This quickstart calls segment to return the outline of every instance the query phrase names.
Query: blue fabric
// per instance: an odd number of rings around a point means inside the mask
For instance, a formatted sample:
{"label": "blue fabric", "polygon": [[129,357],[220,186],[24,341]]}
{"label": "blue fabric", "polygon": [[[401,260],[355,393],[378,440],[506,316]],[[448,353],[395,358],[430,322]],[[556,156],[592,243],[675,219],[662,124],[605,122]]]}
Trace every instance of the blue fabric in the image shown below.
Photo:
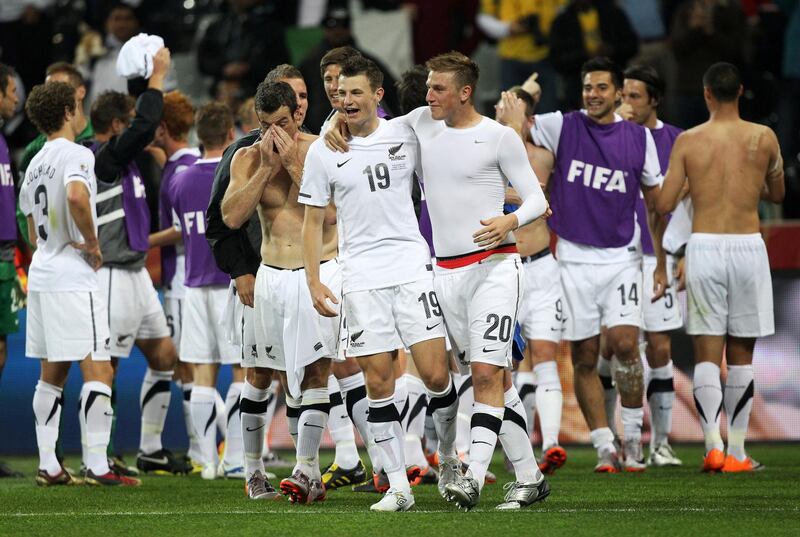
{"label": "blue fabric", "polygon": [[524,354],[527,344],[527,340],[523,337],[519,323],[516,323],[514,333],[512,345],[512,360],[519,362],[523,360],[525,355]]}

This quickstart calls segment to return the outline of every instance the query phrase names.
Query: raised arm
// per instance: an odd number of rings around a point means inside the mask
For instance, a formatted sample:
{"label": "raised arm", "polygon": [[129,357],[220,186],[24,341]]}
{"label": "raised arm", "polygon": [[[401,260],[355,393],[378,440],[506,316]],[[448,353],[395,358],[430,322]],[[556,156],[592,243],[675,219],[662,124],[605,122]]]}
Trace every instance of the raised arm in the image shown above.
{"label": "raised arm", "polygon": [[256,209],[265,188],[269,181],[280,169],[279,157],[273,150],[274,145],[272,137],[265,135],[261,140],[251,146],[238,150],[232,159],[230,168],[231,178],[221,205],[222,218],[225,225],[232,229],[239,229],[250,217]]}

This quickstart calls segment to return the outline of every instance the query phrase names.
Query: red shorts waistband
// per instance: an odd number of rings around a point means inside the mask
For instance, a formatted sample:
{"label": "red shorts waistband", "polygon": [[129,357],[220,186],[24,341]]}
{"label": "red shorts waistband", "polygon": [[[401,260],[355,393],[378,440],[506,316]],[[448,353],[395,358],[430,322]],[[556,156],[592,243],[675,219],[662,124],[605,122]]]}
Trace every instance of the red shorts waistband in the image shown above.
{"label": "red shorts waistband", "polygon": [[489,250],[482,250],[461,255],[443,258],[437,257],[436,264],[440,267],[450,269],[460,268],[466,266],[479,262],[495,254],[506,254],[519,253],[516,244],[505,245]]}

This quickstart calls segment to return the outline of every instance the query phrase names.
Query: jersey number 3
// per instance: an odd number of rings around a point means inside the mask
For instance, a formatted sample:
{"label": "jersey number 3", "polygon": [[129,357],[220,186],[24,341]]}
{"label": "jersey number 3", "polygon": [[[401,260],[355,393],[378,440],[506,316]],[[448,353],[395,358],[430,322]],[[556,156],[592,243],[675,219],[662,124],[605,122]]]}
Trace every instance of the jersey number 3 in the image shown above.
{"label": "jersey number 3", "polygon": [[38,235],[42,240],[47,241],[48,235],[45,226],[48,220],[48,206],[47,191],[45,185],[39,185],[34,192],[34,203],[37,205],[41,205],[42,219],[37,228]]}
{"label": "jersey number 3", "polygon": [[374,175],[372,166],[367,166],[362,172],[367,176],[371,192],[376,192],[376,184],[378,189],[388,189],[390,185],[390,178],[388,166],[384,163],[375,164]]}

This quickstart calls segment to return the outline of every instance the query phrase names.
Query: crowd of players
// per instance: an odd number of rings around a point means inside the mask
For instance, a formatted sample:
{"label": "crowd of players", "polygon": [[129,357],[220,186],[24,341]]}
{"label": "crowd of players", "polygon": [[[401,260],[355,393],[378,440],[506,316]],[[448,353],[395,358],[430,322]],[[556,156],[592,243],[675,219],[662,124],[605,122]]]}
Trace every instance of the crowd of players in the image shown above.
{"label": "crowd of players", "polygon": [[[248,498],[269,499],[279,496],[263,460],[278,379],[285,394],[288,428],[296,448],[296,465],[278,489],[296,504],[324,501],[328,491],[345,486],[382,494],[372,511],[405,511],[414,506],[413,485],[436,483],[443,498],[468,511],[478,503],[498,439],[515,476],[499,509],[520,509],[550,495],[547,478],[568,460],[559,438],[563,398],[555,354],[560,340],[571,341],[576,394],[598,456],[595,472],[644,471],[649,466],[681,465],[669,444],[673,390],[669,332],[683,325],[676,289],[688,287],[687,330],[695,340],[694,396],[707,444],[703,471],[748,472],[761,466],[743,450],[753,393],[752,351],[756,338],[773,333],[770,273],[755,208],[759,199],[782,200],[784,175],[773,131],[738,119],[741,80],[734,65],[716,64],[703,80],[711,120],[684,133],[658,120],[656,109],[665,89],[654,69],[634,66],[624,73],[610,60],[597,57],[582,66],[583,111],[534,115],[540,92],[535,76],[499,97],[495,121],[478,113],[472,100],[479,76],[476,64],[457,52],[440,55],[406,73],[398,85],[403,115],[389,120],[381,107],[383,75],[375,64],[347,46],[325,54],[319,67],[332,108],[320,137],[303,129],[308,90],[297,68],[276,66],[259,86],[253,102],[257,127],[236,140],[232,111],[215,102],[196,109],[181,93],[162,91],[171,56],[166,48],[154,54],[152,73],[135,95],[105,92],[83,113],[84,86],[79,73],[68,64],[55,64],[28,98],[25,111],[43,135],[29,149],[18,199],[35,251],[29,272],[26,355],[41,360],[42,371],[33,399],[40,459],[38,485],[139,485],[137,471],[245,479]],[[118,360],[129,355],[135,343],[149,362],[141,390],[141,441],[135,469],[107,455],[113,424],[112,386]],[[76,360],[84,377],[79,414],[83,452],[80,476],[64,467],[57,450],[65,377]],[[173,380],[182,388],[190,451],[182,458],[163,448],[161,440]],[[163,307],[145,267],[145,256],[150,248],[162,247]],[[337,446],[334,463],[320,469],[319,447],[326,426]],[[223,404],[215,388],[219,367],[228,363],[235,372]],[[645,398],[649,404],[653,434],[647,459],[641,441]],[[151,234],[147,196],[159,196],[161,231]],[[530,443],[535,410],[544,441],[538,463]],[[354,426],[364,442],[373,469],[370,479],[356,449]],[[9,68],[0,69],[3,102],[15,98]],[[724,403],[728,421],[727,456],[718,424]],[[618,394],[621,399],[622,438],[613,427]],[[142,176],[160,173],[160,190],[154,193]],[[723,398],[719,370],[724,355],[728,372]],[[218,423],[226,439],[223,453],[216,452]],[[193,127],[203,151],[188,146]],[[554,256],[550,248],[551,230],[558,238]]]}

